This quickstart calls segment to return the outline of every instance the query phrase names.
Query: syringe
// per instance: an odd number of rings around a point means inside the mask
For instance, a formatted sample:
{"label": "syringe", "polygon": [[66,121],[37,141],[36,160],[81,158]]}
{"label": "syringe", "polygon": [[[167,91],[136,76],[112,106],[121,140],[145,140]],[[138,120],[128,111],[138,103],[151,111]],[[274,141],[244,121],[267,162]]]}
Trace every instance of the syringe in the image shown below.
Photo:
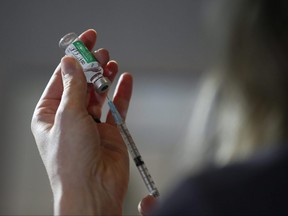
{"label": "syringe", "polygon": [[154,196],[155,197],[159,197],[159,192],[155,185],[155,184],[139,152],[125,123],[121,117],[113,102],[107,97],[108,101],[108,104],[112,114],[115,122],[118,128],[123,139],[129,150],[130,154],[134,161],[136,166],[137,167],[144,182],[150,194]]}

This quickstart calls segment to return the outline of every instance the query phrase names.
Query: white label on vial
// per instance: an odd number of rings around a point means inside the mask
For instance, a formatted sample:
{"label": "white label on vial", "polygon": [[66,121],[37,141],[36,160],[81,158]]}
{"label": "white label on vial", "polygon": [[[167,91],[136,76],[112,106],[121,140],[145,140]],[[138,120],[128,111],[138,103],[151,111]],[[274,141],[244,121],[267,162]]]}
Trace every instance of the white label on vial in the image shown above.
{"label": "white label on vial", "polygon": [[94,83],[99,79],[103,77],[101,72],[87,71],[85,73],[84,71],[86,78],[87,82],[90,83]]}
{"label": "white label on vial", "polygon": [[76,58],[81,65],[85,73],[86,79],[88,83],[92,83],[96,81],[98,79],[102,77],[103,71],[103,70],[94,56],[86,47],[83,43],[82,41],[77,41],[72,43],[65,49],[65,54],[73,57]]}
{"label": "white label on vial", "polygon": [[83,55],[82,55],[74,44],[70,44],[66,49],[65,51],[66,55],[69,55],[75,57],[79,62],[83,68],[83,70],[89,70],[93,68],[95,68],[99,66],[99,64],[96,60],[96,59],[93,61],[87,61],[87,59],[85,59]]}

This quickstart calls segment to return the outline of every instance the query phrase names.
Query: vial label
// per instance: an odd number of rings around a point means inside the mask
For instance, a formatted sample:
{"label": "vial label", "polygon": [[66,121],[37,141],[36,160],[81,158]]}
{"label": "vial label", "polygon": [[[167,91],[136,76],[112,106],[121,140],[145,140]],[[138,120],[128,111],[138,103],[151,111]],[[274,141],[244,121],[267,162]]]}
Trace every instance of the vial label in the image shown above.
{"label": "vial label", "polygon": [[86,71],[85,73],[86,79],[88,83],[94,83],[98,80],[102,78],[103,78],[102,71],[98,72],[92,71]]}
{"label": "vial label", "polygon": [[94,56],[87,48],[83,43],[82,41],[78,40],[79,41],[75,41],[68,46],[65,51],[66,55],[74,56],[79,62],[83,68],[84,71],[86,71],[99,67],[99,63],[98,62]]}
{"label": "vial label", "polygon": [[104,71],[100,64],[95,57],[78,37],[75,33],[69,33],[59,40],[59,47],[65,49],[65,54],[69,56],[74,57],[79,63],[83,69],[83,71],[85,75],[87,83],[93,83],[95,89],[98,93],[102,93],[108,90],[111,83],[108,78],[104,77],[103,74]]}

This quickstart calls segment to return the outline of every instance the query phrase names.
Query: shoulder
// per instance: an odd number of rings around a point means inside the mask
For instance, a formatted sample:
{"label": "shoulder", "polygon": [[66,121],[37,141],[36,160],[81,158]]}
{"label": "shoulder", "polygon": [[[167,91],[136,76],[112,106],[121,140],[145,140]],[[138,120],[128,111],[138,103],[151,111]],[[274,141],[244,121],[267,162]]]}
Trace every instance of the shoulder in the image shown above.
{"label": "shoulder", "polygon": [[287,204],[285,201],[288,193],[288,188],[287,184],[288,180],[288,152],[286,148],[281,150],[262,154],[252,160],[241,163],[228,166],[220,169],[213,168],[203,171],[197,175],[186,178],[179,184],[167,199],[164,200],[160,208],[158,209],[159,215],[174,215],[225,214],[251,214],[288,213]]}

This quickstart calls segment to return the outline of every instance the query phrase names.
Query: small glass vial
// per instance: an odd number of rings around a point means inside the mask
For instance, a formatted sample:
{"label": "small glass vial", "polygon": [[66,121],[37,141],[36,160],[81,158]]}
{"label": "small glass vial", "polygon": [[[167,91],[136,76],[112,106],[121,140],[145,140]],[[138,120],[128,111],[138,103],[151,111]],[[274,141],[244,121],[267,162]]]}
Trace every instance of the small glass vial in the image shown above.
{"label": "small glass vial", "polygon": [[87,83],[93,83],[96,91],[99,93],[102,93],[108,90],[111,84],[110,80],[107,78],[103,76],[103,69],[97,60],[75,33],[67,33],[59,42],[59,47],[65,50],[65,54],[72,57],[76,58],[82,67],[85,75],[86,77]]}

